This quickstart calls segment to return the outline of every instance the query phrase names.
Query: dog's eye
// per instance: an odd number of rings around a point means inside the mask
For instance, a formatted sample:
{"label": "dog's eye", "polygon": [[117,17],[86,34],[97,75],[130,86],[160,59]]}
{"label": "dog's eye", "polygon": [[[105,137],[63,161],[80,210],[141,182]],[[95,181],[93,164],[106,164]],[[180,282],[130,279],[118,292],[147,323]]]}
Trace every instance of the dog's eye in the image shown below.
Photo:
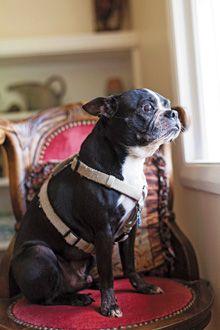
{"label": "dog's eye", "polygon": [[150,104],[145,104],[143,108],[145,112],[146,110],[146,112],[149,111],[153,110],[153,106]]}

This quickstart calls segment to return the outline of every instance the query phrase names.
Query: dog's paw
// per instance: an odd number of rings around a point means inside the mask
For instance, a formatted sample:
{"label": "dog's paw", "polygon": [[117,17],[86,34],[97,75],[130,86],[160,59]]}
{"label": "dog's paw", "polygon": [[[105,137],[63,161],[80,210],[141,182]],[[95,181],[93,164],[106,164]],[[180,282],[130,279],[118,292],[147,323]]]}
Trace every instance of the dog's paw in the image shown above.
{"label": "dog's paw", "polygon": [[87,306],[91,304],[91,303],[95,301],[94,300],[91,296],[90,294],[76,294],[76,295],[72,297],[71,301],[71,305],[76,306]]}
{"label": "dog's paw", "polygon": [[112,317],[122,317],[122,313],[117,303],[117,300],[114,294],[114,290],[111,288],[107,289],[101,290],[101,306],[100,311],[103,316]]}
{"label": "dog's paw", "polygon": [[137,292],[147,294],[160,294],[164,292],[161,288],[155,285],[145,282],[145,281],[139,274],[135,273],[134,273],[128,277],[132,285],[135,289]]}
{"label": "dog's paw", "polygon": [[115,305],[107,306],[101,306],[101,313],[103,316],[112,317],[122,317],[122,312],[118,305],[116,303]]}
{"label": "dog's paw", "polygon": [[160,287],[153,285],[149,283],[144,283],[146,284],[135,287],[136,291],[140,293],[149,294],[160,294],[164,292]]}

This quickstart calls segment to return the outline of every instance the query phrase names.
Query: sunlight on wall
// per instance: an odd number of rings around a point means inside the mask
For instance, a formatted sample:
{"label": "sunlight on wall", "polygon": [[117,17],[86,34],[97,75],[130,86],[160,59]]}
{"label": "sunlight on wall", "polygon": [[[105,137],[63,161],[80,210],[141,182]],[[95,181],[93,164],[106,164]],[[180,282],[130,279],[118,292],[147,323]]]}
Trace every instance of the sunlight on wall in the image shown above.
{"label": "sunlight on wall", "polygon": [[[93,28],[93,15],[92,0],[85,0],[81,1],[77,0],[21,0],[18,1],[14,0],[0,0],[0,38],[17,37],[39,36],[52,35],[59,35],[91,32]],[[28,13],[27,15],[23,13]]]}

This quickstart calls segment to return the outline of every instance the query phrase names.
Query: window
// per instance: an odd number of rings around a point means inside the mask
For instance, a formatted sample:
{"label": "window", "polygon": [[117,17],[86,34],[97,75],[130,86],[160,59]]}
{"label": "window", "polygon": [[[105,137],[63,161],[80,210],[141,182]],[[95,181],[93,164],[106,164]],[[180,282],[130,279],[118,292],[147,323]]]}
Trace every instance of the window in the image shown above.
{"label": "window", "polygon": [[[193,153],[186,152],[187,160],[193,161],[191,160],[210,162],[220,162],[220,148],[219,144],[220,140],[220,18],[220,0],[191,0],[192,13],[194,36],[194,40],[195,56],[197,68],[197,82],[199,91],[200,105],[198,111],[200,112],[200,116],[194,126],[195,133],[197,133],[201,140],[199,140],[197,144],[198,148],[193,149]],[[190,149],[186,141],[186,151]],[[194,140],[197,140],[195,136]]]}
{"label": "window", "polygon": [[220,18],[220,0],[170,0],[171,8],[171,17],[174,45],[173,49],[174,59],[176,63],[176,82],[175,86],[177,97],[177,102],[186,108],[190,115],[191,119],[191,126],[188,132],[183,136],[183,150],[181,178],[184,185],[216,193],[220,193]]}

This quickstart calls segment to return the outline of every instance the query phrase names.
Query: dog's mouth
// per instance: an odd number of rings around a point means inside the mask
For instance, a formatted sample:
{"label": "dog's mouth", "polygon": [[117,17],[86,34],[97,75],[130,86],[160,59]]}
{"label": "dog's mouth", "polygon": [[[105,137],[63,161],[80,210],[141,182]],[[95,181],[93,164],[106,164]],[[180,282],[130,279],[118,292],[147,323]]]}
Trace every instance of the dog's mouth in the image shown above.
{"label": "dog's mouth", "polygon": [[144,146],[144,145],[148,145],[152,143],[154,144],[157,143],[161,144],[171,142],[175,139],[177,138],[181,131],[181,126],[180,122],[177,121],[176,123],[161,123],[157,125],[152,126],[151,130],[146,130],[146,134],[142,134],[142,139],[140,140],[140,144]]}
{"label": "dog's mouth", "polygon": [[181,131],[181,124],[179,123],[174,124],[176,125],[171,125],[170,130],[168,132],[169,135],[169,132],[178,133],[182,132]]}
{"label": "dog's mouth", "polygon": [[157,126],[155,130],[157,132],[155,137],[154,140],[155,142],[164,143],[172,142],[173,140],[177,138],[181,131],[181,124],[178,119],[176,122],[170,123],[160,123],[159,127]]}
{"label": "dog's mouth", "polygon": [[180,123],[176,123],[176,124],[171,126],[170,128],[164,136],[164,142],[171,142],[175,139],[177,138],[181,131],[181,125]]}
{"label": "dog's mouth", "polygon": [[155,134],[154,140],[155,140],[159,142],[168,142],[172,141],[176,138],[177,138],[179,134],[181,131],[181,124],[178,118],[175,122],[158,122],[154,127],[153,132],[154,130]]}

